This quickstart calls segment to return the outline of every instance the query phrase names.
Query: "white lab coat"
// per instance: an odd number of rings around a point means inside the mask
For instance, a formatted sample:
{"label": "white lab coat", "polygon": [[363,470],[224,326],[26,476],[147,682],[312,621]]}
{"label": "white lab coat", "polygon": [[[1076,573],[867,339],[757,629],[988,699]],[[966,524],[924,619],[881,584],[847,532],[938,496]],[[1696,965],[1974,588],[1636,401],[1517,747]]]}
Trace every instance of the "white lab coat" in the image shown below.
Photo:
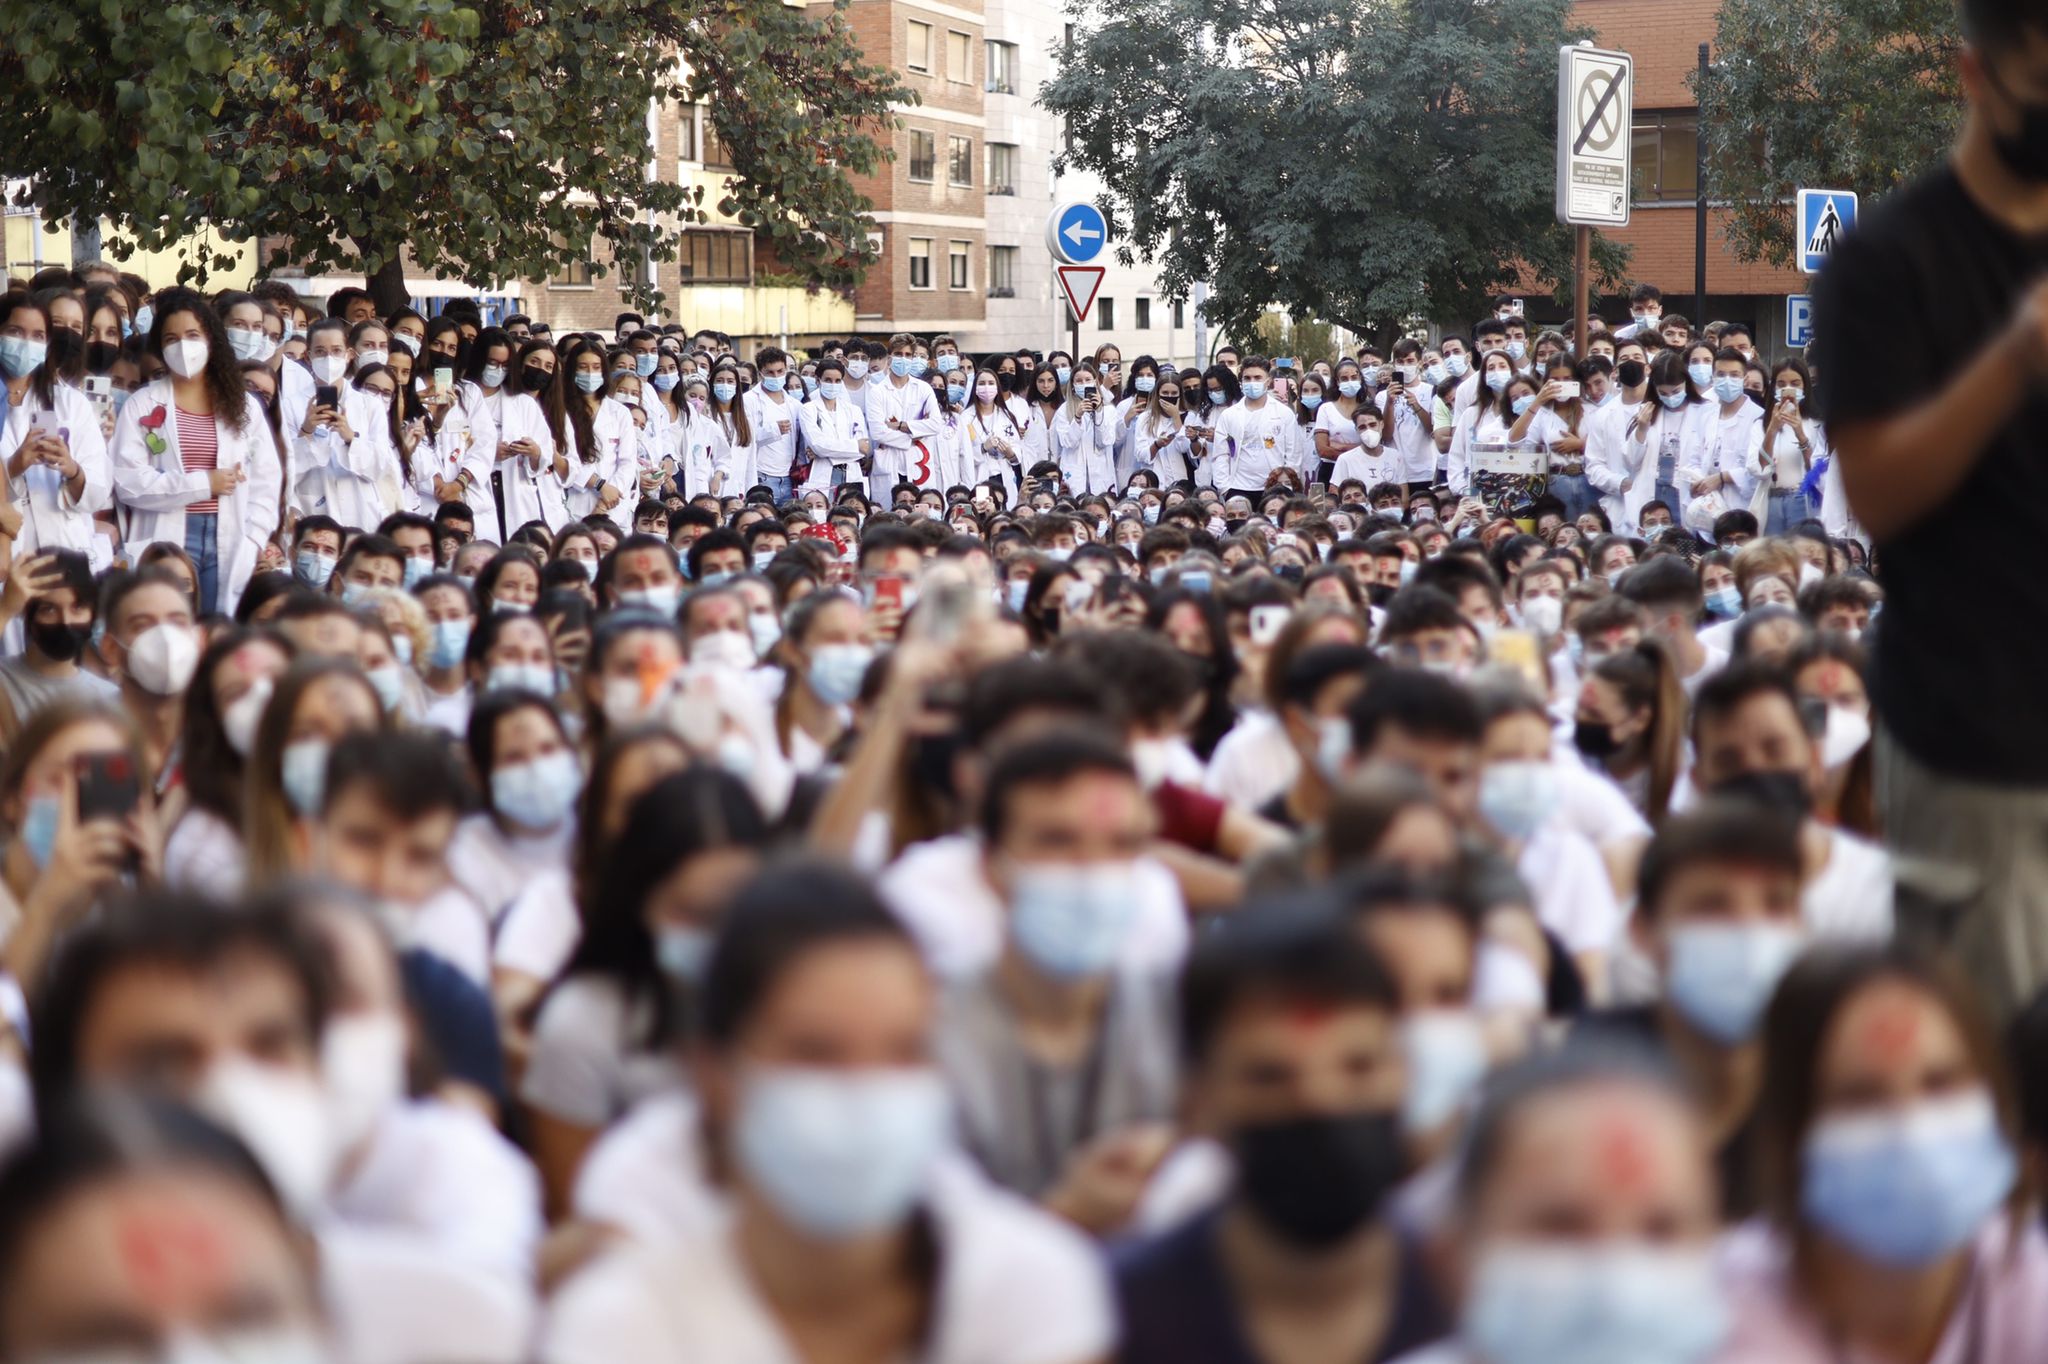
{"label": "white lab coat", "polygon": [[475,538],[498,544],[504,541],[490,476],[499,468],[498,455],[500,423],[503,404],[511,395],[504,388],[487,395],[476,382],[464,380],[457,385],[457,407],[463,412],[467,453],[462,467],[471,470],[474,482],[465,488],[462,500],[471,508]]}
{"label": "white lab coat", "polygon": [[[488,497],[489,454],[475,443],[475,434],[460,403],[450,405],[438,431],[422,439],[410,457],[413,493],[419,513],[431,517],[439,504],[434,478],[447,482],[462,482],[465,474],[464,494],[459,500],[472,507],[476,536],[496,541],[496,536],[483,536],[483,519],[474,516],[473,492],[480,487]],[[490,519],[495,526],[494,507]]]}
{"label": "white lab coat", "polygon": [[[608,484],[620,493],[619,501],[604,515],[629,534],[638,494],[638,454],[639,432],[630,409],[608,396],[600,401],[592,420],[592,441],[596,448],[594,458],[583,458],[592,452],[571,449],[569,476],[563,492],[572,519],[585,519],[598,512],[601,489]],[[573,424],[564,427],[572,443],[576,440]]]}
{"label": "white lab coat", "polygon": [[[753,413],[748,409],[749,439],[742,442],[738,437],[737,424],[728,416],[709,409],[702,417],[709,427],[709,445],[713,468],[723,475],[719,490],[719,496],[741,496],[761,482],[760,458],[763,442],[759,428],[753,425]],[[801,439],[800,430],[795,424],[795,405],[791,409],[793,422],[792,441]]]}
{"label": "white lab coat", "polygon": [[810,475],[802,491],[832,488],[835,467],[843,469],[842,484],[866,488],[867,479],[859,464],[865,457],[859,449],[860,442],[870,438],[863,411],[850,397],[829,402],[820,396],[801,404],[799,414],[804,442],[813,459]]}
{"label": "white lab coat", "polygon": [[1114,451],[1116,436],[1116,419],[1113,409],[1101,408],[1093,412],[1077,411],[1075,403],[1061,406],[1054,420],[1053,437],[1065,489],[1075,496],[1114,493],[1115,487]]}
{"label": "white lab coat", "polygon": [[[187,505],[215,497],[206,472],[184,470],[178,440],[172,378],[164,377],[145,386],[128,401],[116,423],[111,454],[113,495],[124,520],[124,538],[132,554],[157,541],[184,546]],[[282,473],[272,436],[257,398],[245,394],[246,418],[242,431],[234,431],[216,412],[217,468],[247,467],[247,478],[231,492],[218,498],[219,610],[231,614],[253,572],[264,544],[277,528]],[[146,442],[142,421],[162,412],[161,424],[154,428],[163,449],[154,453]]]}
{"label": "white lab coat", "polygon": [[517,457],[499,462],[496,469],[500,475],[504,499],[503,530],[508,537],[530,521],[541,520],[552,533],[571,520],[555,465],[556,445],[540,402],[529,394],[506,394],[500,414],[499,444],[522,439],[532,440],[541,452],[537,461]]}
{"label": "white lab coat", "polygon": [[[940,401],[923,379],[909,378],[899,389],[891,377],[865,385],[868,395],[865,414],[874,451],[873,478],[884,489],[903,481],[916,482],[919,466],[929,458],[936,460],[933,448],[944,429]],[[902,421],[908,430],[898,430],[887,425],[891,418]],[[926,453],[917,451],[914,442],[925,442]]]}
{"label": "white lab coat", "polygon": [[[1151,470],[1165,487],[1189,478],[1190,442],[1183,421],[1170,416],[1154,417],[1148,408],[1133,423],[1130,434],[1133,469]],[[1172,438],[1154,454],[1152,445],[1165,434]]]}
{"label": "white lab coat", "polygon": [[51,385],[51,404],[45,409],[31,383],[21,404],[11,407],[0,430],[0,461],[11,460],[30,434],[37,412],[51,411],[84,478],[80,493],[74,501],[57,469],[34,465],[9,484],[11,498],[24,521],[15,546],[16,563],[39,551],[64,549],[92,555],[97,540],[92,514],[109,506],[112,484],[107,448],[98,414],[82,392],[58,380]]}
{"label": "white lab coat", "polygon": [[964,414],[966,429],[963,442],[964,481],[975,484],[998,482],[1007,490],[1010,506],[1015,504],[1017,490],[1017,468],[1009,461],[1014,458],[1021,462],[1029,458],[1024,425],[1031,420],[1029,415],[999,398],[990,413],[982,415],[977,406],[970,406]]}

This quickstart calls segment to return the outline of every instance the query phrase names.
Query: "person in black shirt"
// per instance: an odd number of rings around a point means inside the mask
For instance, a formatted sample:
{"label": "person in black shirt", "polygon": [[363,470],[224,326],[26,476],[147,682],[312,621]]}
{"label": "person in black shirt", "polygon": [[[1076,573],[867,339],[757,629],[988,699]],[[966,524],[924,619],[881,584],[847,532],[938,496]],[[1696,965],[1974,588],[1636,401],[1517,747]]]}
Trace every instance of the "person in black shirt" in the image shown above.
{"label": "person in black shirt", "polygon": [[1633,1040],[1665,1055],[1691,1092],[1720,1167],[1724,1211],[1734,1221],[1756,1211],[1751,1159],[1763,1057],[1757,1029],[1778,980],[1806,944],[1801,914],[1802,863],[1798,824],[1754,801],[1716,797],[1689,813],[1668,817],[1646,852],[1640,869],[1638,910],[1631,928],[1665,984],[1659,1003],[1611,1010],[1585,1019],[1574,1035]]}
{"label": "person in black shirt", "polygon": [[1353,927],[1322,901],[1263,905],[1225,918],[1200,941],[1182,977],[1183,1110],[1191,1131],[1223,1143],[1236,1169],[1234,1188],[1220,1204],[1162,1235],[1122,1248],[1112,1261],[1124,1335],[1118,1357],[1125,1364],[1282,1364],[1297,1359],[1388,1360],[1440,1338],[1449,1325],[1416,1251],[1389,1223],[1387,1203],[1408,1162],[1399,1119],[1406,1079],[1398,1038],[1396,987]]}
{"label": "person in black shirt", "polygon": [[[2048,674],[2048,577],[2039,572],[2035,551],[2048,522],[2048,278],[2048,11],[2007,0],[1962,0],[1966,44],[1959,60],[1970,112],[1949,162],[1878,205],[1842,238],[1815,285],[1817,388],[1850,503],[1878,549],[1887,607],[1875,634],[1873,698],[1879,720],[1877,768],[1888,838],[1899,853],[1964,864],[1959,903],[1939,906],[1908,892],[1899,905],[1902,931],[1951,943],[1995,1005],[2011,1010],[2048,980],[2048,708],[2039,703],[2040,678]],[[1987,534],[1985,514],[1995,509],[2001,529]]]}

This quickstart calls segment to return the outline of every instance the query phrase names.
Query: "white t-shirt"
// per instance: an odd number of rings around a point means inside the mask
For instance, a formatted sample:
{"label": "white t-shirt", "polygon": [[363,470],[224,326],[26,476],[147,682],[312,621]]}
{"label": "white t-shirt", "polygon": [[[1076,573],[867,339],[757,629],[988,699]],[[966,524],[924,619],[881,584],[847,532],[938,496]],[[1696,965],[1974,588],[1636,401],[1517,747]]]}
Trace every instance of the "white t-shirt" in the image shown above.
{"label": "white t-shirt", "polygon": [[454,880],[485,912],[492,925],[501,923],[511,904],[539,877],[568,869],[575,830],[574,819],[565,820],[559,828],[536,836],[506,833],[486,812],[467,816],[459,824],[449,847],[447,861]]}
{"label": "white t-shirt", "polygon": [[609,979],[581,975],[563,983],[548,996],[536,1020],[532,1052],[520,1090],[521,1101],[564,1122],[586,1127],[603,1127],[648,1096],[673,1088],[681,1080],[677,1061],[667,1053],[640,1045],[650,1023],[644,1011],[630,1006],[618,984]]}
{"label": "white t-shirt", "polygon": [[363,1158],[329,1201],[328,1212],[346,1226],[412,1234],[446,1260],[501,1277],[508,1285],[523,1289],[532,1281],[535,1253],[544,1231],[538,1178],[530,1162],[475,1111],[431,1100],[398,1104],[379,1120]]}
{"label": "white t-shirt", "polygon": [[1699,670],[1688,676],[1681,678],[1681,684],[1688,701],[1694,698],[1704,682],[1726,667],[1730,657],[1728,651],[1702,641],[1705,657]]}
{"label": "white t-shirt", "polygon": [[[940,1167],[926,1200],[940,1248],[935,1293],[921,1364],[1074,1364],[1107,1357],[1116,1343],[1115,1316],[1106,1272],[1093,1246],[1063,1223],[948,1166]],[[538,1358],[548,1364],[619,1364],[623,1361],[714,1361],[718,1364],[802,1364],[800,1357],[763,1301],[733,1244],[731,1220],[721,1216],[664,1244],[630,1246],[597,1262],[558,1292],[543,1324]]]}
{"label": "white t-shirt", "polygon": [[1246,808],[1258,809],[1291,786],[1299,775],[1299,759],[1280,722],[1268,712],[1245,712],[1211,754],[1204,790],[1209,794]]}
{"label": "white t-shirt", "polygon": [[409,913],[408,921],[399,935],[403,947],[419,949],[443,958],[486,991],[490,984],[489,925],[480,907],[466,892],[452,884]]}
{"label": "white t-shirt", "polygon": [[[977,973],[995,964],[1004,939],[1005,908],[984,876],[982,844],[971,835],[954,834],[911,846],[880,874],[878,886],[883,899],[917,938],[934,972],[949,979]],[[1140,974],[1177,972],[1189,945],[1188,914],[1178,883],[1166,868],[1148,857],[1138,861],[1135,909],[1119,964]]]}
{"label": "white t-shirt", "polygon": [[164,847],[164,873],[166,882],[173,887],[223,899],[237,898],[245,888],[247,864],[246,849],[238,829],[212,812],[193,805],[179,820]]}
{"label": "white t-shirt", "polygon": [[1626,919],[1599,854],[1588,840],[1551,820],[1531,835],[1517,863],[1517,870],[1532,896],[1538,919],[1573,953],[1610,952],[1621,934]]}
{"label": "white t-shirt", "polygon": [[591,1149],[576,1177],[571,1204],[576,1218],[610,1228],[644,1242],[661,1243],[716,1225],[723,1215],[718,1195],[706,1179],[702,1157],[701,1110],[690,1092],[679,1090],[649,1098],[606,1131]]}
{"label": "white t-shirt", "polygon": [[422,726],[443,731],[460,739],[466,735],[469,720],[473,705],[472,687],[465,685],[453,694],[443,694],[424,687],[425,704],[422,714]]}
{"label": "white t-shirt", "polygon": [[504,914],[493,949],[493,965],[543,980],[553,980],[569,961],[579,941],[581,925],[577,911],[572,880],[566,868],[539,873],[518,895]]}
{"label": "white t-shirt", "polygon": [[1894,919],[1894,878],[1890,856],[1883,848],[1836,829],[1829,829],[1828,860],[1802,893],[1802,916],[1809,931],[1817,937],[1862,940],[1883,940],[1892,936]]}

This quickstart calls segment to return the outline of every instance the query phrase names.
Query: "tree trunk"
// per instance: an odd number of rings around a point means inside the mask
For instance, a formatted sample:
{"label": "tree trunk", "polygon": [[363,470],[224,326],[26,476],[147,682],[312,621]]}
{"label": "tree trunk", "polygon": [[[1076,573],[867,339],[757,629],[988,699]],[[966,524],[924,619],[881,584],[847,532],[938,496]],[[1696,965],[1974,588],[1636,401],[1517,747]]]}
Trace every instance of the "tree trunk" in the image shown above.
{"label": "tree trunk", "polygon": [[366,288],[372,296],[379,316],[387,318],[402,307],[408,306],[409,298],[406,286],[403,255],[399,254],[389,259],[375,272],[366,275]]}

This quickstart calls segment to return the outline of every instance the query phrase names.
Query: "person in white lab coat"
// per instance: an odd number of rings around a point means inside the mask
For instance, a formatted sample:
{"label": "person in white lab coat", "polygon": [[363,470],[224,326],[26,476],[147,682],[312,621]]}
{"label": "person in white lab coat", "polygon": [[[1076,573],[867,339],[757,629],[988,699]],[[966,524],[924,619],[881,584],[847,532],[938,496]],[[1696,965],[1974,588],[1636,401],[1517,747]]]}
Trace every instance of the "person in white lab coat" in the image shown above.
{"label": "person in white lab coat", "polygon": [[1813,414],[1811,377],[1802,359],[1788,357],[1775,367],[1759,453],[1759,475],[1770,482],[1768,513],[1761,528],[1764,535],[1783,535],[1799,522],[1815,515],[1813,504],[1803,489],[1810,471],[1829,458],[1830,450],[1820,420]]}
{"label": "person in white lab coat", "polygon": [[511,370],[516,347],[510,335],[497,327],[480,330],[470,347],[468,371],[457,387],[458,401],[467,425],[471,461],[462,465],[466,474],[459,499],[472,509],[474,538],[492,543],[503,543],[504,533],[499,517],[506,460],[516,457],[501,444],[506,406],[517,396],[516,377]]}
{"label": "person in white lab coat", "polygon": [[1005,488],[1009,504],[1015,503],[1018,484],[1018,471],[1026,449],[1025,426],[1031,419],[1028,408],[1004,400],[999,375],[984,369],[975,375],[967,413],[965,481],[975,484],[995,483]]}
{"label": "person in white lab coat", "polygon": [[93,513],[107,507],[111,489],[111,470],[98,416],[80,391],[59,379],[48,360],[51,323],[46,309],[19,294],[0,323],[0,374],[6,385],[9,407],[0,430],[0,460],[5,462],[5,492],[23,519],[13,550],[19,563],[38,551],[68,549],[90,554],[95,544]]}
{"label": "person in white lab coat", "polygon": [[1647,446],[1631,439],[1642,404],[1659,402],[1650,383],[1648,363],[1641,342],[1629,338],[1617,344],[1610,400],[1593,411],[1583,428],[1586,436],[1585,474],[1611,527],[1635,527],[1642,506],[1647,504],[1654,491],[1654,479],[1640,479],[1641,466],[1633,461],[1647,457]]}
{"label": "person in white lab coat", "polygon": [[[697,493],[710,492],[720,496],[740,496],[766,479],[760,468],[760,451],[764,440],[772,444],[757,425],[753,406],[740,399],[738,365],[725,359],[715,367],[710,377],[709,394],[703,415],[710,428],[707,443],[710,466],[717,477],[699,487],[693,475],[690,481]],[[793,443],[798,437],[779,432],[780,416],[778,410],[774,439]]]}
{"label": "person in white lab coat", "polygon": [[632,508],[637,504],[637,429],[628,408],[605,396],[605,355],[600,348],[572,344],[565,356],[575,391],[564,396],[570,441],[570,471],[564,481],[564,499],[573,520],[604,515],[629,534]]}
{"label": "person in white lab coat", "polygon": [[1068,398],[1053,420],[1053,442],[1065,489],[1073,496],[1113,494],[1115,490],[1114,450],[1116,435],[1116,419],[1093,363],[1083,361],[1074,366]]}
{"label": "person in white lab coat", "polygon": [[[1748,364],[1739,351],[1727,346],[1715,353],[1712,363],[1711,393],[1705,416],[1700,421],[1680,479],[1681,493],[1691,498],[1718,491],[1730,510],[1749,509],[1757,497],[1764,424],[1762,409],[1750,399],[1743,384]],[[1693,347],[1687,373],[1691,376],[1705,348]]]}
{"label": "person in white lab coat", "polygon": [[170,374],[145,386],[128,402],[116,424],[112,448],[112,482],[116,500],[126,517],[126,541],[133,553],[159,541],[182,547],[197,567],[201,611],[231,613],[277,523],[282,473],[272,438],[256,399],[247,392],[217,315],[196,291],[175,287],[159,293],[147,348],[164,362]]}
{"label": "person in white lab coat", "polygon": [[558,372],[559,359],[550,342],[535,339],[522,345],[516,355],[518,394],[504,402],[500,432],[500,474],[504,497],[501,524],[507,538],[528,522],[539,520],[552,532],[570,520],[564,492],[564,480],[570,476],[567,416],[563,390],[567,382]]}
{"label": "person in white lab coat", "polygon": [[[1055,460],[1056,452],[1052,438],[1053,425],[1067,402],[1066,387],[1052,364],[1038,366],[1028,378],[1023,403],[1024,414],[1021,423],[1020,470],[1027,471],[1040,463]],[[1016,499],[1012,489],[1012,503]]]}
{"label": "person in white lab coat", "polygon": [[1243,399],[1223,412],[1216,420],[1211,452],[1214,463],[1212,475],[1220,492],[1248,497],[1256,507],[1262,501],[1269,477],[1279,469],[1299,470],[1301,463],[1297,449],[1304,437],[1292,406],[1269,396],[1271,370],[1261,357],[1247,357],[1238,370]]}
{"label": "person in white lab coat", "polygon": [[[1186,426],[1186,408],[1182,381],[1179,375],[1160,379],[1151,393],[1141,401],[1130,431],[1131,459],[1134,470],[1151,471],[1163,486],[1184,481],[1190,477],[1190,444]],[[1191,381],[1200,377],[1190,374]]]}
{"label": "person in white lab coat", "polygon": [[[916,375],[916,341],[906,333],[891,337],[888,373],[878,383],[872,380],[866,385],[868,434],[874,445],[872,476],[885,488],[901,482],[916,482],[919,463],[926,459],[944,429],[941,404],[929,385]],[[924,442],[925,450],[919,451],[918,442]]]}
{"label": "person in white lab coat", "polygon": [[799,409],[804,441],[814,463],[803,491],[834,489],[846,485],[866,487],[866,467],[873,448],[861,410],[846,391],[844,363],[829,358],[819,362],[814,374],[820,384],[816,395]]}

